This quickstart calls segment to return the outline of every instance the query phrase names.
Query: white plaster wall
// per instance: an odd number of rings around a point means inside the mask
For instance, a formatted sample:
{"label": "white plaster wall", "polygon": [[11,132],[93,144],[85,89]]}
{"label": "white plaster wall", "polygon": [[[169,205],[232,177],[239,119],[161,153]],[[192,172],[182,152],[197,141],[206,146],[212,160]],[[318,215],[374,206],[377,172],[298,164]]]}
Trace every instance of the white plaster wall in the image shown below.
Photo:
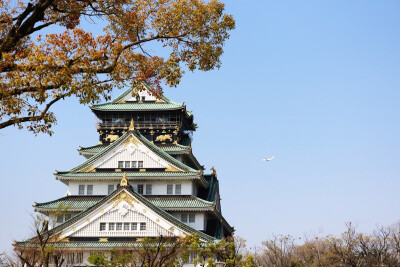
{"label": "white plaster wall", "polygon": [[177,218],[179,220],[181,220],[181,214],[184,213],[188,214],[190,213],[194,213],[195,215],[195,221],[194,223],[190,223],[188,222],[184,224],[188,225],[197,230],[205,230],[206,224],[206,220],[207,222],[206,216],[204,212],[171,212],[170,214]]}
{"label": "white plaster wall", "polygon": [[132,144],[131,144],[125,148],[121,149],[112,156],[97,166],[97,168],[112,168],[117,169],[119,160],[124,162],[126,161],[143,161],[143,168],[165,168],[167,164],[160,164],[152,153],[146,153],[138,149]]}
{"label": "white plaster wall", "polygon": [[[175,184],[181,184],[181,195],[193,195],[193,188],[195,188],[193,181],[181,181],[175,180],[177,181],[157,181],[129,182],[136,192],[137,190],[137,184],[144,184],[144,194],[146,194],[146,184],[152,184],[152,195],[167,195],[167,184],[173,184],[174,193],[175,195]],[[108,185],[114,185],[114,189],[116,189],[119,182],[113,181],[95,181],[91,182],[87,181],[81,182],[77,181],[73,181],[69,182],[69,187],[68,189],[69,195],[79,195],[79,185],[85,185],[85,196],[87,192],[87,185],[93,185],[93,195],[108,195]]]}
{"label": "white plaster wall", "polygon": [[116,187],[119,183],[116,181],[94,181],[92,182],[88,181],[80,182],[70,181],[68,189],[69,195],[79,195],[79,185],[85,185],[85,196],[87,192],[87,185],[93,185],[93,195],[107,195],[108,193],[108,185],[114,185],[114,189],[116,189]]}
{"label": "white plaster wall", "polygon": [[[71,236],[82,237],[100,237],[105,236],[109,237],[111,236],[123,237],[136,236],[142,237],[151,236],[169,236],[170,233],[154,222],[147,217],[135,210],[128,210],[125,214],[120,212],[118,209],[113,209],[91,223],[85,227],[76,232]],[[134,231],[130,230],[127,231],[123,230],[115,231],[117,230],[109,231],[108,228],[108,224],[105,231],[99,231],[101,222],[107,223],[111,222],[114,223],[130,223],[134,222],[139,224],[142,222],[146,222],[146,230],[140,230],[140,225],[137,226],[138,230]],[[124,209],[131,209],[131,207],[126,203]]]}

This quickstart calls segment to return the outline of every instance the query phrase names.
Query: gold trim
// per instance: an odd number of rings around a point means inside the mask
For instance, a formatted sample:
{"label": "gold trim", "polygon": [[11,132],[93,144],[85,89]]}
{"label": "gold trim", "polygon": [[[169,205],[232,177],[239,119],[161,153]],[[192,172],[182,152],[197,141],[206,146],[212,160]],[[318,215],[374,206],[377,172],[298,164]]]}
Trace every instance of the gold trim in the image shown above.
{"label": "gold trim", "polygon": [[108,238],[99,238],[99,242],[108,242]]}
{"label": "gold trim", "polygon": [[[163,134],[165,135],[160,135],[156,137],[155,141],[158,142],[162,142],[167,141],[167,140],[171,142],[173,141],[172,136],[172,134]],[[165,132],[164,130],[163,132]]]}
{"label": "gold trim", "polygon": [[79,172],[95,172],[95,169],[92,164],[80,170]]}
{"label": "gold trim", "polygon": [[123,176],[120,183],[120,186],[127,186],[128,184],[126,172],[124,172]]}
{"label": "gold trim", "polygon": [[217,173],[215,167],[214,166],[209,170],[212,170],[212,175],[214,175],[217,179]]}
{"label": "gold trim", "polygon": [[124,193],[126,192],[121,192],[117,197],[109,201],[108,204],[114,202],[113,207],[117,206],[117,205],[123,201],[127,202],[130,206],[134,207],[134,204],[131,202],[139,203],[138,201],[128,194]]}
{"label": "gold trim", "polygon": [[175,167],[170,164],[169,163],[165,171],[168,172],[181,172],[181,170]]}
{"label": "gold trim", "polygon": [[139,143],[140,144],[139,140],[131,135],[131,136],[128,137],[123,143],[124,146],[126,146],[130,144],[131,143],[135,145],[137,147],[139,147]]}
{"label": "gold trim", "polygon": [[139,169],[140,172],[146,172],[146,169]]}
{"label": "gold trim", "polygon": [[130,124],[130,125],[128,129],[131,131],[135,130],[133,117]]}

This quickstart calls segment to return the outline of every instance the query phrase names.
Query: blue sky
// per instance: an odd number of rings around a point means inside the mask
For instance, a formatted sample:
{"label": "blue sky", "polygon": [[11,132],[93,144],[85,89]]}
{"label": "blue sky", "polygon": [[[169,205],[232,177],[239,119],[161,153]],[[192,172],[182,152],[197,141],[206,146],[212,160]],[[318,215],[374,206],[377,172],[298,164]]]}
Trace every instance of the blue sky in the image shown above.
{"label": "blue sky", "polygon": [[[356,223],[361,231],[370,232],[378,225],[390,225],[400,219],[400,211],[396,208],[400,200],[400,90],[400,1],[282,1],[250,0],[246,1],[226,1],[227,11],[235,16],[237,26],[226,45],[221,69],[209,72],[187,73],[178,88],[165,88],[165,95],[178,102],[185,102],[194,115],[199,127],[194,136],[193,150],[198,159],[208,169],[215,165],[220,180],[223,214],[236,229],[237,234],[248,240],[250,246],[257,244],[274,234],[290,234],[301,237],[305,234],[338,234],[345,230],[344,223],[350,221]],[[84,160],[77,151],[78,146],[89,146],[98,142],[94,116],[87,106],[82,106],[72,98],[54,108],[59,122],[52,137],[41,135],[37,137],[25,131],[10,128],[0,132],[0,169],[0,200],[3,215],[0,221],[0,250],[9,249],[13,239],[21,240],[29,236],[33,203],[53,200],[66,194],[66,186],[54,179],[53,170],[68,170]],[[275,159],[266,164],[261,158],[273,155]]]}

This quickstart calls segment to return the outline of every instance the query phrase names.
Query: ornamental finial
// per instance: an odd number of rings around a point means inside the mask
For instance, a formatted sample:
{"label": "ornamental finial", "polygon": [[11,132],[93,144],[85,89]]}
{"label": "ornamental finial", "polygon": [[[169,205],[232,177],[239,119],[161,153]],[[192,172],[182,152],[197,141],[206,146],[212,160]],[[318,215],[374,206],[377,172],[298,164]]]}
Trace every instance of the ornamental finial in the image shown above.
{"label": "ornamental finial", "polygon": [[128,182],[127,184],[127,176],[125,171],[122,178],[122,179],[120,183],[120,186],[127,186]]}
{"label": "ornamental finial", "polygon": [[214,165],[210,170],[214,171],[212,172],[212,176],[213,174],[216,178],[217,177],[216,168],[215,170]]}
{"label": "ornamental finial", "polygon": [[129,128],[129,130],[133,131],[134,129],[134,119],[132,118]]}

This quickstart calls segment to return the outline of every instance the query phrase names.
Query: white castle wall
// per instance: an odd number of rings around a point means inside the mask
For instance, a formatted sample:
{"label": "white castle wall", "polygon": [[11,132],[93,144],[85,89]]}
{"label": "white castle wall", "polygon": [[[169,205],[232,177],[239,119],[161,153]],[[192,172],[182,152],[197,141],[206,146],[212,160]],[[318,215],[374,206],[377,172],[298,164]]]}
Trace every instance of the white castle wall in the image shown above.
{"label": "white castle wall", "polygon": [[[172,184],[174,189],[174,195],[175,193],[175,184],[181,184],[181,195],[197,195],[197,190],[196,186],[192,180],[186,181],[179,180],[173,181],[148,181],[135,182],[129,181],[130,185],[137,191],[137,184],[144,184],[144,194],[146,194],[145,184],[152,184],[152,195],[167,195],[167,184]],[[93,195],[108,195],[108,185],[114,185],[114,189],[116,189],[119,182],[115,181],[70,181],[68,189],[69,195],[79,195],[79,185],[85,185],[85,196],[87,193],[87,185],[93,185]]]}
{"label": "white castle wall", "polygon": [[154,159],[154,156],[152,152],[150,157],[150,153],[146,153],[140,150],[135,148],[133,145],[129,145],[129,146],[115,153],[114,155],[97,166],[97,168],[109,168],[114,169],[119,168],[118,165],[118,161],[143,161],[143,168],[165,168],[165,165],[159,164],[161,163]]}
{"label": "white castle wall", "polygon": [[[170,233],[142,214],[132,209],[128,204],[122,205],[120,203],[119,207],[108,212],[72,235],[72,236],[77,237],[100,237],[104,236],[111,237],[142,237],[151,236],[155,237],[161,235],[169,237]],[[100,223],[102,222],[106,223],[113,222],[115,223],[120,222],[124,223],[125,222],[130,223],[135,222],[140,224],[140,222],[146,222],[146,230],[140,232],[140,226],[138,225],[138,231],[126,231],[122,230],[118,231],[109,231],[107,226],[106,231],[100,231]]]}
{"label": "white castle wall", "polygon": [[186,214],[193,213],[195,214],[195,222],[193,223],[188,223],[190,222],[184,223],[197,230],[205,230],[206,228],[207,217],[205,213],[203,212],[170,212],[171,216],[172,215],[179,220],[181,220],[181,214],[184,213]]}

